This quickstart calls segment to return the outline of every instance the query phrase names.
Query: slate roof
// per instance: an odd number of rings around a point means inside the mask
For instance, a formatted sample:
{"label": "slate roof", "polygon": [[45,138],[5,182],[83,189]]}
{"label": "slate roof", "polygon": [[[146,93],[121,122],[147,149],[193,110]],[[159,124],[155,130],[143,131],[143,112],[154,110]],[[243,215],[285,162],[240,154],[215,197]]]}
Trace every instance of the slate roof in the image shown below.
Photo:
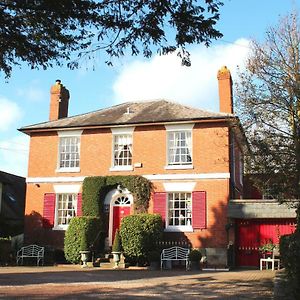
{"label": "slate roof", "polygon": [[50,121],[23,127],[19,130],[23,132],[47,129],[71,128],[80,127],[103,126],[132,125],[150,123],[163,123],[183,121],[190,121],[200,119],[216,119],[233,118],[235,115],[224,113],[217,113],[189,107],[177,103],[164,100],[155,100],[151,101],[127,102],[92,112],[70,117],[64,118],[54,121]]}

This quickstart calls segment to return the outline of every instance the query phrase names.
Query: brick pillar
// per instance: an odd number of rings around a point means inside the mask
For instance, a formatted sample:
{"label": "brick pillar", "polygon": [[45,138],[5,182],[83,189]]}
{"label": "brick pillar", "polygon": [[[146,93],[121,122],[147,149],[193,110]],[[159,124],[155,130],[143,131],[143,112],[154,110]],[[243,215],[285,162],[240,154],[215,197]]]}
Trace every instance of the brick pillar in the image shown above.
{"label": "brick pillar", "polygon": [[233,106],[232,85],[232,80],[230,71],[228,70],[226,66],[223,66],[218,72],[217,79],[218,77],[219,93],[220,112],[233,114]]}
{"label": "brick pillar", "polygon": [[67,117],[68,116],[68,112],[69,96],[70,98],[69,91],[62,85],[60,80],[56,80],[56,83],[51,87],[50,92],[50,107],[49,120],[52,121]]}

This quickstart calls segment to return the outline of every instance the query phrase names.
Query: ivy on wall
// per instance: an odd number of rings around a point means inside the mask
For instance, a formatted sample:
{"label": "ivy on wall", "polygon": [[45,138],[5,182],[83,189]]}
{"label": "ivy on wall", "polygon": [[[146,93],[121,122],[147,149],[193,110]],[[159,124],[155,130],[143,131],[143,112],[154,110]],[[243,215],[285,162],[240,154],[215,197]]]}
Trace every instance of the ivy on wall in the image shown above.
{"label": "ivy on wall", "polygon": [[133,196],[134,212],[137,213],[143,213],[147,212],[149,204],[150,195],[152,190],[152,183],[144,177],[136,175],[131,176],[100,176],[86,177],[83,182],[82,203],[82,211],[84,216],[101,217],[103,212],[103,205],[106,194],[113,189],[120,185],[130,191]]}

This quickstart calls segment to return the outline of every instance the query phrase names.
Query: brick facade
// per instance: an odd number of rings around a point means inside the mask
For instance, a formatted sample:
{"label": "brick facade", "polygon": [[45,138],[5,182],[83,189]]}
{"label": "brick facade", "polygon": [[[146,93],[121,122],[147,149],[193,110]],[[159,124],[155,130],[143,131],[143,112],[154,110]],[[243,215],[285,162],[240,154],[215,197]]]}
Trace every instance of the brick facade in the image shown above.
{"label": "brick facade", "polygon": [[[69,128],[30,132],[30,149],[28,171],[28,177],[25,214],[28,220],[26,235],[32,239],[35,231],[37,240],[43,236],[43,241],[52,244],[56,247],[62,247],[63,230],[43,229],[42,224],[38,220],[43,218],[44,198],[45,193],[55,193],[55,186],[74,185],[81,185],[84,176],[129,175],[142,175],[150,179],[153,183],[155,193],[167,192],[166,184],[179,184],[193,183],[193,191],[206,192],[206,228],[193,230],[188,232],[170,232],[166,231],[165,236],[170,239],[188,239],[193,247],[225,249],[228,243],[227,233],[225,229],[227,222],[227,207],[233,183],[239,179],[232,181],[232,173],[238,178],[240,167],[232,161],[238,157],[236,148],[232,150],[231,136],[235,134],[226,118],[222,120],[211,120],[201,119],[188,122],[194,124],[191,135],[192,145],[192,168],[176,169],[167,169],[167,131],[164,124],[135,124],[132,139],[132,162],[133,170],[127,171],[111,171],[112,164],[113,134],[110,126],[99,126],[99,128],[83,128],[80,137],[80,164],[77,172],[60,172],[59,167],[59,132]],[[225,94],[231,89],[231,77],[225,80],[227,84]],[[150,201],[149,212],[153,213],[153,196]],[[242,184],[237,188],[242,194]],[[231,96],[227,96],[226,101],[231,101]],[[50,111],[50,119],[54,119],[53,115]],[[220,88],[225,84],[223,79]],[[222,95],[220,101],[225,101]],[[53,101],[53,92],[50,100]],[[230,102],[225,110],[232,104]],[[50,110],[54,110],[52,105]],[[234,151],[234,155],[230,154]]]}

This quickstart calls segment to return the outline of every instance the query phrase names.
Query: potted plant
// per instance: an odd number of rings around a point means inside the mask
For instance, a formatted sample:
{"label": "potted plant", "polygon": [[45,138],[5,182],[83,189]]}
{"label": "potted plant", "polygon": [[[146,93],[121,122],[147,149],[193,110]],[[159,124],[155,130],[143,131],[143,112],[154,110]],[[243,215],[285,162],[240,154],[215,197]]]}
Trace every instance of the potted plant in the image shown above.
{"label": "potted plant", "polygon": [[113,261],[114,259],[115,264],[114,268],[118,268],[119,267],[120,257],[122,250],[121,238],[119,232],[118,228],[115,233],[114,241],[112,247]]}
{"label": "potted plant", "polygon": [[82,268],[88,267],[87,262],[89,258],[90,251],[88,249],[87,241],[86,236],[84,233],[81,240],[80,248],[80,252],[82,264]]}
{"label": "potted plant", "polygon": [[276,247],[277,246],[270,241],[269,243],[264,244],[259,247],[259,251],[263,254],[264,258],[265,256],[269,257],[273,257],[272,256],[273,251]]}
{"label": "potted plant", "polygon": [[189,258],[190,262],[191,270],[200,270],[200,261],[202,257],[202,256],[201,252],[197,249],[192,249],[189,254]]}
{"label": "potted plant", "polygon": [[157,249],[150,251],[147,256],[149,264],[149,269],[151,270],[155,270],[159,269],[160,259],[160,251]]}

